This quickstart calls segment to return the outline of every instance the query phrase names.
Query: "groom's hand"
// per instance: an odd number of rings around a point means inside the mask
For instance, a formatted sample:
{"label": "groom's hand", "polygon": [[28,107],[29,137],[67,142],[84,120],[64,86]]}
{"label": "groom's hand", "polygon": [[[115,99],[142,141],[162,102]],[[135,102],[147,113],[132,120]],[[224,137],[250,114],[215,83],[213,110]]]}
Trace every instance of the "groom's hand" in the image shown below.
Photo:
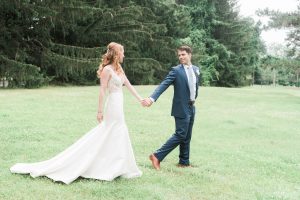
{"label": "groom's hand", "polygon": [[149,98],[145,98],[144,100],[143,98],[142,105],[145,107],[150,107],[152,105],[153,101]]}
{"label": "groom's hand", "polygon": [[149,104],[147,103],[146,99],[143,99],[141,103],[143,107],[148,107]]}

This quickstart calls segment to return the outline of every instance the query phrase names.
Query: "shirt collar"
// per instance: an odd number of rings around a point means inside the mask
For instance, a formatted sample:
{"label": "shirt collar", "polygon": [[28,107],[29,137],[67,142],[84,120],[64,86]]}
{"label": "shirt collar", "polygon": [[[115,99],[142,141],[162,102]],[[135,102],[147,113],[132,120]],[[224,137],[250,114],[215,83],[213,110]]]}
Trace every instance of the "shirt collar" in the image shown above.
{"label": "shirt collar", "polygon": [[189,69],[187,68],[192,67],[192,63],[191,65],[183,65],[185,69]]}

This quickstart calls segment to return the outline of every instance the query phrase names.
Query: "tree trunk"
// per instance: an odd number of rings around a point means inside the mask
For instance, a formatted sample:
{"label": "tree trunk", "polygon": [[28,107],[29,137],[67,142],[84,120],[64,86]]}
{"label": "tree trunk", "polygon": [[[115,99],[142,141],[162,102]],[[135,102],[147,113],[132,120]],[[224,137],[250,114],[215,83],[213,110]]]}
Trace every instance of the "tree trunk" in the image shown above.
{"label": "tree trunk", "polygon": [[273,69],[273,85],[275,88],[276,84],[276,71],[277,70]]}
{"label": "tree trunk", "polygon": [[253,69],[252,80],[252,86],[254,86],[255,80],[255,68]]}

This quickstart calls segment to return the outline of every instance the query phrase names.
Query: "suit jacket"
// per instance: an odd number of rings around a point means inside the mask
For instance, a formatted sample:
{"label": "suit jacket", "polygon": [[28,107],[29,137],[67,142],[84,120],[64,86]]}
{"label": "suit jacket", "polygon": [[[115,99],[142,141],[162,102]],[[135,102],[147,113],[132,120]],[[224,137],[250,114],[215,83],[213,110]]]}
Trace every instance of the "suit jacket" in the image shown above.
{"label": "suit jacket", "polygon": [[[156,101],[159,97],[170,85],[174,85],[174,93],[172,107],[171,115],[175,117],[185,118],[188,114],[189,105],[190,97],[190,92],[189,88],[188,79],[183,65],[181,63],[180,65],[173,67],[169,73],[161,83],[155,90],[151,96],[150,97],[154,99]],[[196,77],[196,99],[198,95],[199,79],[200,72],[199,67],[196,66],[192,66]]]}

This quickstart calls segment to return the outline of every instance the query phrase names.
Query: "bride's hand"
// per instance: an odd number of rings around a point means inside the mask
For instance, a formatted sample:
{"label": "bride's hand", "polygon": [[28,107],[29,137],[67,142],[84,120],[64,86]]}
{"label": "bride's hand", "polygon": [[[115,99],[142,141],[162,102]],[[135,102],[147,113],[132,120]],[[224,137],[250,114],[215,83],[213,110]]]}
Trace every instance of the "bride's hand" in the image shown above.
{"label": "bride's hand", "polygon": [[103,120],[103,113],[98,113],[97,115],[97,119],[100,124]]}
{"label": "bride's hand", "polygon": [[143,99],[142,97],[139,97],[138,102],[141,103],[142,103]]}
{"label": "bride's hand", "polygon": [[142,106],[144,107],[144,100],[146,99],[141,98],[140,97],[139,102],[141,105]]}

